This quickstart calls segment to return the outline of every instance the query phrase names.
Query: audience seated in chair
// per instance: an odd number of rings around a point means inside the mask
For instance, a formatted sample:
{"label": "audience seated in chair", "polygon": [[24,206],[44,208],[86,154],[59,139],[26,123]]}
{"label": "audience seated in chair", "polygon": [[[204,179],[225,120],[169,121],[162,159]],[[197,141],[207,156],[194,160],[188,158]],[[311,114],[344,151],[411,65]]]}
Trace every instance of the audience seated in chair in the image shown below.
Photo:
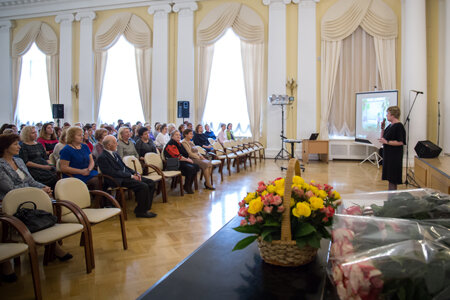
{"label": "audience seated in chair", "polygon": [[37,142],[41,143],[43,146],[45,150],[47,155],[49,155],[53,152],[55,147],[58,142],[57,136],[51,123],[45,123],[42,128],[39,134],[39,139],[38,137]]}
{"label": "audience seated in chair", "polygon": [[189,154],[181,144],[180,142],[181,138],[180,132],[174,131],[172,134],[171,138],[164,149],[164,156],[167,158],[175,158],[179,160],[179,169],[182,173],[185,178],[184,190],[189,194],[193,194],[192,185],[194,181],[195,175],[196,177],[199,170],[199,166],[193,162],[193,160],[189,158]]}
{"label": "audience seated in chair", "polygon": [[102,143],[104,138],[108,135],[108,131],[106,129],[102,128],[95,130],[95,138],[97,142],[94,147],[94,151],[93,149],[92,153],[94,160],[95,162],[99,156],[103,151],[104,148]]}
{"label": "audience seated in chair", "polygon": [[144,127],[141,127],[138,132],[138,136],[139,138],[137,142],[136,143],[136,148],[140,160],[143,160],[146,153],[151,152],[157,153],[156,147],[152,140],[149,136],[149,132],[148,128]]}
{"label": "audience seated in chair", "polygon": [[83,136],[83,143],[87,145],[91,153],[92,153],[94,147],[90,140],[91,137],[93,133],[92,128],[90,124],[86,124],[83,128],[84,133]]}
{"label": "audience seated in chair", "polygon": [[204,134],[205,134],[207,138],[213,138],[211,139],[216,140],[216,137],[214,133],[210,128],[209,124],[205,124],[204,129],[205,129]]}
{"label": "audience seated in chair", "polygon": [[57,177],[56,170],[50,163],[48,156],[44,148],[41,143],[36,142],[37,134],[36,128],[33,126],[25,126],[21,132],[21,137],[22,143],[19,155],[27,166],[30,173],[34,179],[43,184],[49,186],[53,189],[58,179]]}
{"label": "audience seated in chair", "polygon": [[98,179],[98,172],[94,168],[95,164],[91,153],[87,145],[83,143],[83,130],[79,127],[75,126],[68,129],[66,139],[67,145],[60,151],[60,167],[63,174],[63,178],[72,177],[78,178],[87,184],[89,188],[97,190],[100,189],[100,183]]}
{"label": "audience seated in chair", "polygon": [[52,153],[55,160],[58,160],[60,157],[60,152],[66,145],[66,140],[67,132],[68,128],[64,128],[62,131],[59,141],[56,145]]}
{"label": "audience seated in chair", "polygon": [[193,137],[193,131],[190,129],[186,129],[183,133],[184,138],[182,144],[184,148],[188,154],[190,159],[192,159],[193,163],[198,165],[203,171],[205,179],[205,188],[211,190],[216,190],[212,185],[211,179],[212,165],[210,161],[200,154],[194,144],[191,140]]}
{"label": "audience seated in chair", "polygon": [[195,145],[200,146],[206,150],[207,151],[212,151],[213,149],[212,145],[209,143],[208,138],[204,133],[203,130],[203,126],[200,124],[199,123],[196,127],[196,129],[192,140]]}
{"label": "audience seated in chair", "polygon": [[165,145],[169,142],[170,138],[169,134],[168,133],[168,129],[166,124],[162,124],[160,127],[160,132],[157,136],[155,142],[156,147],[157,147],[161,150],[163,149]]}
{"label": "audience seated in chair", "polygon": [[228,140],[226,130],[225,132],[226,128],[226,126],[223,122],[220,126],[221,126],[221,129],[217,136],[217,141],[221,144],[223,145],[224,142]]}
{"label": "audience seated in chair", "polygon": [[232,129],[232,123],[228,123],[226,133],[228,141],[229,140],[233,140],[233,141],[235,140],[234,135]]}
{"label": "audience seated in chair", "polygon": [[[104,150],[98,158],[97,162],[100,169],[103,174],[113,177],[118,184],[134,191],[136,199],[138,203],[134,211],[137,218],[151,218],[156,216],[156,214],[148,211],[151,209],[155,187],[155,183],[151,180],[146,178],[142,178],[140,174],[129,168],[124,164],[117,152],[117,140],[112,136],[106,136],[103,141]],[[105,183],[108,184],[108,179],[105,177]]]}
{"label": "audience seated in chair", "polygon": [[139,158],[139,156],[136,150],[134,142],[131,139],[131,132],[129,127],[123,126],[119,129],[118,138],[118,145],[117,150],[120,157],[122,158],[130,155]]}

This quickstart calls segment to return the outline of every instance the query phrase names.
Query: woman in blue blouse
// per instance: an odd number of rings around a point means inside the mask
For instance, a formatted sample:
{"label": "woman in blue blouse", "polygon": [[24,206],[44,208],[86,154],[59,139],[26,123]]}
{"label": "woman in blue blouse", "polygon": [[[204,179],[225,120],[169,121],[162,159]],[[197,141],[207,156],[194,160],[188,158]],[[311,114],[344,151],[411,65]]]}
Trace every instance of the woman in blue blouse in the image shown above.
{"label": "woman in blue blouse", "polygon": [[209,125],[207,124],[206,123],[204,127],[205,131],[204,133],[207,138],[211,138],[215,140],[216,140],[216,136],[212,130],[211,130]]}
{"label": "woman in blue blouse", "polygon": [[60,168],[63,173],[63,177],[67,177],[71,176],[79,179],[86,183],[90,189],[99,189],[98,172],[94,168],[95,164],[91,153],[87,145],[83,143],[83,130],[79,127],[74,126],[68,129],[66,137],[66,141],[67,145],[60,151]]}

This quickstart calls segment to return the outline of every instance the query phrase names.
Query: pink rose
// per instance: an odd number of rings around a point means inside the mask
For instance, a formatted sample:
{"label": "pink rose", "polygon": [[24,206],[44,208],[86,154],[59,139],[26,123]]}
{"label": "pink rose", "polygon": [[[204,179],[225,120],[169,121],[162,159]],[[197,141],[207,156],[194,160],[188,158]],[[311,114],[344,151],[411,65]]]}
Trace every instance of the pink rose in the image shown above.
{"label": "pink rose", "polygon": [[335,209],[334,208],[330,206],[327,206],[323,208],[322,207],[321,212],[322,212],[326,214],[327,220],[328,218],[333,216],[335,212]]}
{"label": "pink rose", "polygon": [[260,181],[259,183],[258,181],[258,186],[265,185],[264,181]]}
{"label": "pink rose", "polygon": [[280,206],[277,208],[277,212],[282,213],[284,210],[285,209],[284,206]]}
{"label": "pink rose", "polygon": [[250,213],[250,217],[247,219],[249,219],[249,223],[252,225],[253,225],[257,222],[256,221],[255,215],[251,214]]}
{"label": "pink rose", "polygon": [[314,196],[314,194],[311,190],[305,193],[305,194],[307,198],[310,198]]}
{"label": "pink rose", "polygon": [[264,209],[265,212],[269,214],[272,212],[273,208],[272,206],[265,206]]}
{"label": "pink rose", "polygon": [[265,199],[262,201],[264,206],[267,207],[269,206],[270,202],[268,199]]}
{"label": "pink rose", "polygon": [[240,226],[246,226],[248,224],[246,220],[244,218],[242,221],[241,219]]}
{"label": "pink rose", "polygon": [[350,242],[346,240],[342,242],[333,242],[332,246],[330,251],[332,256],[336,258],[341,258],[353,253],[354,251],[353,244]]}
{"label": "pink rose", "polygon": [[246,202],[244,201],[246,200],[243,200],[239,202],[239,207],[242,207],[240,208],[245,207]]}
{"label": "pink rose", "polygon": [[333,242],[339,242],[348,241],[352,241],[355,235],[353,231],[349,229],[343,228],[339,228],[332,231],[332,236]]}
{"label": "pink rose", "polygon": [[248,208],[246,207],[241,207],[239,210],[238,215],[242,217],[244,217],[248,216]]}
{"label": "pink rose", "polygon": [[258,194],[259,193],[262,193],[266,188],[266,186],[264,185],[259,185],[257,189]]}
{"label": "pink rose", "polygon": [[360,206],[355,205],[343,210],[343,214],[352,215],[362,215],[362,210]]}
{"label": "pink rose", "polygon": [[277,195],[273,197],[274,201],[273,204],[276,205],[280,205],[282,204],[282,200],[280,196],[278,195]]}
{"label": "pink rose", "polygon": [[264,220],[262,216],[258,216],[257,215],[256,220],[258,223],[262,223]]}

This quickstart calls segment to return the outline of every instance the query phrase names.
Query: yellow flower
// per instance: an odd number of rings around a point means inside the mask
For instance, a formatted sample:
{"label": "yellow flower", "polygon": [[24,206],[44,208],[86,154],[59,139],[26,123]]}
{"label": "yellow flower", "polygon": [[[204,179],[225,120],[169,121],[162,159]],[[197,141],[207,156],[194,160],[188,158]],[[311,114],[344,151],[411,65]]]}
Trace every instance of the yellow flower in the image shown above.
{"label": "yellow flower", "polygon": [[318,192],[319,191],[317,187],[311,185],[310,188],[311,192],[312,191],[316,196]]}
{"label": "yellow flower", "polygon": [[333,191],[332,196],[333,194],[333,196],[336,200],[341,199],[341,198],[340,194],[336,191]]}
{"label": "yellow flower", "polygon": [[295,200],[292,198],[290,198],[290,207],[293,207],[295,204]]}
{"label": "yellow flower", "polygon": [[275,193],[276,189],[274,185],[268,185],[266,189],[269,193]]}
{"label": "yellow flower", "polygon": [[250,201],[256,197],[256,192],[250,192],[252,193],[248,193],[246,197],[244,199],[246,203],[250,203]]}
{"label": "yellow flower", "polygon": [[310,185],[306,183],[304,183],[301,185],[303,186],[301,187],[307,191],[311,190],[310,189]]}
{"label": "yellow flower", "polygon": [[310,205],[312,210],[316,210],[320,209],[324,207],[323,200],[323,199],[316,197],[312,197],[309,199]]}
{"label": "yellow flower", "polygon": [[311,214],[311,210],[309,205],[305,202],[298,202],[296,206],[292,211],[293,211],[294,216],[298,217],[298,218],[303,216],[305,217],[309,217]]}
{"label": "yellow flower", "polygon": [[293,181],[294,185],[299,186],[301,186],[304,182],[303,178],[299,176],[294,176]]}
{"label": "yellow flower", "polygon": [[261,211],[263,207],[263,204],[260,197],[259,197],[255,199],[251,201],[250,201],[249,205],[248,212],[252,214],[255,214]]}
{"label": "yellow flower", "polygon": [[280,179],[274,182],[275,186],[275,190],[278,195],[283,196],[284,194],[284,189],[285,181],[283,177],[282,179]]}
{"label": "yellow flower", "polygon": [[260,194],[263,196],[267,195],[268,194],[267,190],[265,190]]}
{"label": "yellow flower", "polygon": [[323,199],[325,199],[327,196],[327,192],[326,192],[323,190],[319,190],[317,194],[317,196]]}

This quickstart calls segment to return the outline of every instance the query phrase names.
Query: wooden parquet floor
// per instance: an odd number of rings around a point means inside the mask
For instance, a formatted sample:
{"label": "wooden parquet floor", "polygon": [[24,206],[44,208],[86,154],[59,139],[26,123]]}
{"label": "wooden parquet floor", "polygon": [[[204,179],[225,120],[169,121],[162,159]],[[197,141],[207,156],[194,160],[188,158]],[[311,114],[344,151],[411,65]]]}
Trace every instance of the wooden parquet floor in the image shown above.
{"label": "wooden parquet floor", "polygon": [[[232,175],[224,174],[224,182],[220,184],[220,176],[215,172],[215,183],[216,191],[200,190],[191,195],[179,196],[177,190],[170,191],[168,202],[163,205],[161,195],[155,197],[152,210],[159,215],[155,219],[136,219],[133,213],[134,203],[128,199],[129,217],[126,226],[129,249],[124,251],[122,247],[120,229],[118,219],[112,219],[93,227],[94,246],[96,266],[91,274],[86,274],[83,248],[78,246],[79,235],[64,240],[63,248],[73,254],[74,258],[67,262],[54,261],[46,267],[42,267],[43,249],[39,249],[40,269],[41,281],[44,299],[134,299],[150,287],[185,258],[237,214],[238,207],[237,203],[245,196],[248,191],[252,191],[260,180],[270,180],[283,175],[280,166],[288,164],[285,162],[268,159],[237,174],[232,168]],[[328,164],[311,161],[302,175],[307,180],[313,179],[317,182],[330,184],[342,194],[358,192],[383,190],[387,189],[387,182],[381,181],[381,170],[368,163],[360,166],[357,161],[332,161]],[[30,269],[27,255],[23,255],[21,265],[15,267],[19,280],[14,283],[0,283],[0,299],[34,299]]]}

